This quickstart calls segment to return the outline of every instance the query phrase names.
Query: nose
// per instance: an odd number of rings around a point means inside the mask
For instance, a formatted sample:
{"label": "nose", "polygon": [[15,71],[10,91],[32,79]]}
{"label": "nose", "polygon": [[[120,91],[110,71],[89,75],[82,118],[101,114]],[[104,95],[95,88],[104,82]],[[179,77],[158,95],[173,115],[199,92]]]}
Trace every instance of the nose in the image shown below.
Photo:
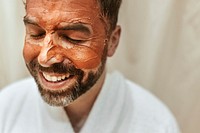
{"label": "nose", "polygon": [[55,45],[57,44],[54,44],[52,36],[52,34],[47,34],[44,39],[43,45],[39,55],[38,58],[38,62],[41,66],[46,67],[50,67],[52,64],[59,63],[63,62],[64,59],[62,54],[59,51],[59,53],[55,50],[57,46]]}

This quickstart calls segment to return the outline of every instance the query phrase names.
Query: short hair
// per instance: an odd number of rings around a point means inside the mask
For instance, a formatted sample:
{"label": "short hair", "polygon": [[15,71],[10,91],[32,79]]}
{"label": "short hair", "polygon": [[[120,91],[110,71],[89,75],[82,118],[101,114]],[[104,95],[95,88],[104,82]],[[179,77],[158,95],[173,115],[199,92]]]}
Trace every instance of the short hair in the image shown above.
{"label": "short hair", "polygon": [[98,1],[100,5],[101,11],[103,15],[104,16],[108,19],[109,25],[109,31],[110,31],[114,30],[117,24],[118,18],[119,9],[122,2],[122,0],[96,0]]}

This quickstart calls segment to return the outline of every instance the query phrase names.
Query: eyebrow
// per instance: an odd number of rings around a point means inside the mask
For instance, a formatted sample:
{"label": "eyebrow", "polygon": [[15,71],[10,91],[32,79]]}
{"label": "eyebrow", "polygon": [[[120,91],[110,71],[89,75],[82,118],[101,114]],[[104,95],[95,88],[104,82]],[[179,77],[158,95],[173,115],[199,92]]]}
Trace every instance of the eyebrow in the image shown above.
{"label": "eyebrow", "polygon": [[[74,23],[72,24],[60,27],[56,27],[55,30],[69,30],[80,31],[85,33],[89,35],[92,33],[89,27],[87,26],[83,23]],[[28,24],[30,24],[40,27],[42,26],[38,25],[38,23],[26,16],[25,15],[23,20],[25,25]]]}
{"label": "eyebrow", "polygon": [[70,30],[79,31],[83,32],[87,34],[91,34],[91,32],[90,28],[81,23],[75,23],[73,24],[68,25],[61,27],[59,27],[55,30]]}
{"label": "eyebrow", "polygon": [[41,27],[37,24],[38,23],[28,17],[26,16],[24,16],[23,20],[25,25],[27,24],[31,24],[39,27]]}

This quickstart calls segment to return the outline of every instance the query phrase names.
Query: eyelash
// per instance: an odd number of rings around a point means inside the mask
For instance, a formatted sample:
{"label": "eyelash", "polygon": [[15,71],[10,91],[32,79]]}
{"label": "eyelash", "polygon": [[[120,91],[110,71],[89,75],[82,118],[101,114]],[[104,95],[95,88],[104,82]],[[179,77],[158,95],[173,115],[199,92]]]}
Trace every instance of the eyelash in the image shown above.
{"label": "eyelash", "polygon": [[[75,44],[79,44],[85,42],[85,40],[79,40],[73,39],[65,35],[62,35],[62,39],[63,38],[71,43]],[[35,34],[30,35],[31,37],[37,40],[41,39],[45,34],[46,33],[42,33],[38,34],[34,35]]]}
{"label": "eyelash", "polygon": [[62,39],[63,38],[71,43],[75,44],[79,44],[85,42],[84,40],[79,40],[73,39],[65,35],[62,35]]}
{"label": "eyelash", "polygon": [[41,34],[31,35],[30,34],[31,37],[37,40],[42,38],[45,34],[46,33],[39,33]]}

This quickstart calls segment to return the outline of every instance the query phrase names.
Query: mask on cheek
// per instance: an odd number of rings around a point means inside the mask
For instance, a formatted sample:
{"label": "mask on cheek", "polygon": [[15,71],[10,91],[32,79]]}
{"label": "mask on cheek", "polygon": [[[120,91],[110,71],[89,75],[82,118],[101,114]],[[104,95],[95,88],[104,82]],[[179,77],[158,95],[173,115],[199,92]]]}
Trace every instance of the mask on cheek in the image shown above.
{"label": "mask on cheek", "polygon": [[55,57],[54,53],[55,54],[60,57],[69,59],[77,68],[84,69],[92,69],[97,67],[101,62],[101,56],[96,53],[95,52],[94,50],[88,47],[79,45],[79,46],[77,45],[72,48],[68,49],[62,48],[58,46],[56,46],[52,48],[48,51],[47,55],[48,60]]}

